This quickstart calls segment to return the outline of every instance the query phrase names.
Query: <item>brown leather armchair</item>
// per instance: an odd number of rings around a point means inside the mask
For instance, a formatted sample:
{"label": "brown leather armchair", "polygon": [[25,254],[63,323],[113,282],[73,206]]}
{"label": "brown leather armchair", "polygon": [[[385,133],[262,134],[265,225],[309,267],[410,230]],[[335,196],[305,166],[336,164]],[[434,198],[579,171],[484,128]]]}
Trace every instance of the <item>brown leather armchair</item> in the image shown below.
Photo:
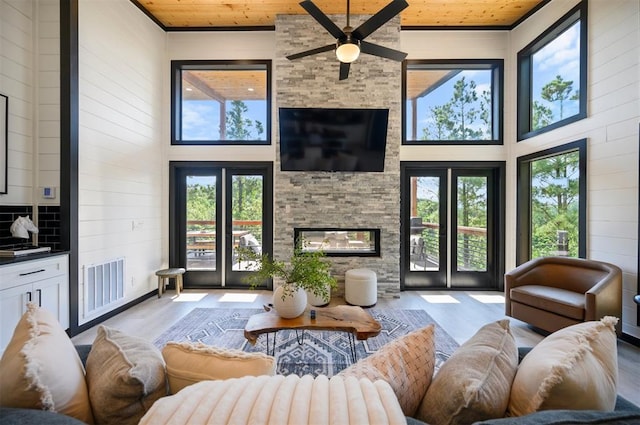
{"label": "brown leather armchair", "polygon": [[[622,309],[622,270],[613,264],[592,260],[564,257],[543,257],[528,261],[505,274],[505,305],[506,315],[521,320],[545,331],[551,332],[584,321],[598,320],[604,316],[614,316],[621,319]],[[621,320],[616,326],[616,332],[621,335]]]}

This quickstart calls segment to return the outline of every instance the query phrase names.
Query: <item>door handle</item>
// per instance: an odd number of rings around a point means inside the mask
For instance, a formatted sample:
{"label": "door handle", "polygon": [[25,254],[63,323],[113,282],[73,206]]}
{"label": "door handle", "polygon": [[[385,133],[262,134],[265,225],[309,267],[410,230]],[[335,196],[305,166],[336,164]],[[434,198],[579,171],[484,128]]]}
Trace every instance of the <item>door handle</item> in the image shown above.
{"label": "door handle", "polygon": [[41,307],[42,307],[42,291],[41,289],[37,289],[36,291],[38,296],[38,306]]}
{"label": "door handle", "polygon": [[32,301],[32,293],[33,292],[29,291],[25,294],[27,294],[27,301],[30,302]]}

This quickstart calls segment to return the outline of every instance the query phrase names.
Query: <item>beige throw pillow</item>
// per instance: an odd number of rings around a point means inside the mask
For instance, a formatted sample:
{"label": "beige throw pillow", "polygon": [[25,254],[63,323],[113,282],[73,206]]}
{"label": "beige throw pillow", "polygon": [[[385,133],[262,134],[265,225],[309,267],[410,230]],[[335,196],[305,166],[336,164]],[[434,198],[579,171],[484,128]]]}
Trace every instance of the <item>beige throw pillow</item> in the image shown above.
{"label": "beige throw pillow", "polygon": [[71,416],[87,423],[93,423],[93,419],[85,379],[84,369],[78,354],[66,333],[53,314],[32,304],[28,304],[28,309],[17,325],[13,335],[0,361],[0,406],[48,410]]}
{"label": "beige throw pillow", "polygon": [[171,394],[175,394],[184,387],[205,380],[210,380],[236,378],[247,376],[274,375],[277,363],[274,357],[261,353],[247,353],[239,350],[218,348],[200,343],[179,342],[168,342],[162,350],[162,354],[166,363]]}
{"label": "beige throw pillow", "polygon": [[507,409],[511,385],[515,375],[518,363],[517,347],[509,326],[509,320],[505,319],[485,325],[471,338],[456,350],[442,366],[434,378],[421,404],[415,417],[432,425],[453,424],[467,424],[483,420],[503,417]]}
{"label": "beige throw pillow", "polygon": [[159,350],[149,342],[143,339],[127,335],[117,330],[99,325],[97,335],[87,359],[87,381],[90,399],[96,422],[102,425],[116,425],[136,424],[157,399],[167,394],[167,387],[164,361]]}
{"label": "beige throw pillow", "polygon": [[367,378],[372,381],[381,380],[387,381],[393,389],[405,415],[412,417],[432,380],[435,362],[434,324],[431,324],[394,340],[385,345],[368,357],[359,361],[338,374],[338,376],[346,377]]}
{"label": "beige throw pillow", "polygon": [[555,409],[613,410],[616,402],[618,371],[615,325],[619,319],[612,317],[606,317],[599,321],[591,321],[566,327],[551,334],[532,349],[522,360],[513,383],[509,405],[510,416],[522,416],[536,411]]}

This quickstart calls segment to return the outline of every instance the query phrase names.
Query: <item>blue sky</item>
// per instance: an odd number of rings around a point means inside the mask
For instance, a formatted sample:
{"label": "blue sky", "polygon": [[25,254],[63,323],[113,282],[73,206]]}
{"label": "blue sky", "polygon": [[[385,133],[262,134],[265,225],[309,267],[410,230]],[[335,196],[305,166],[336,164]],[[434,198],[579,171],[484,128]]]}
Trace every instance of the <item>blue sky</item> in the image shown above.
{"label": "blue sky", "polygon": [[[580,51],[579,47],[580,27],[579,21],[533,55],[533,76],[532,89],[533,99],[542,103],[554,112],[554,121],[560,121],[559,102],[550,103],[542,99],[540,95],[543,86],[555,79],[556,75],[561,75],[564,80],[572,80],[574,92],[579,89],[580,72],[579,65]],[[564,110],[563,118],[577,114],[579,105],[577,101],[566,100],[563,106]]]}

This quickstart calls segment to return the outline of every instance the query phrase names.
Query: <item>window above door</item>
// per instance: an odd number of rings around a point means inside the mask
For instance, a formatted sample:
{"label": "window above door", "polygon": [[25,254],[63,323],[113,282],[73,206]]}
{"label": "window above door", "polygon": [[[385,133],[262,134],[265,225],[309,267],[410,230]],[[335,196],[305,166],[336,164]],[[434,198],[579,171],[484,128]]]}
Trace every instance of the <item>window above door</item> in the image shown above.
{"label": "window above door", "polygon": [[503,60],[408,60],[403,63],[403,144],[414,145],[475,145],[502,144],[503,134],[502,116],[503,106]]}
{"label": "window above door", "polygon": [[172,78],[171,82],[172,104],[172,144],[195,145],[267,145],[271,143],[271,61],[216,61],[192,60],[190,61],[172,61]]}

